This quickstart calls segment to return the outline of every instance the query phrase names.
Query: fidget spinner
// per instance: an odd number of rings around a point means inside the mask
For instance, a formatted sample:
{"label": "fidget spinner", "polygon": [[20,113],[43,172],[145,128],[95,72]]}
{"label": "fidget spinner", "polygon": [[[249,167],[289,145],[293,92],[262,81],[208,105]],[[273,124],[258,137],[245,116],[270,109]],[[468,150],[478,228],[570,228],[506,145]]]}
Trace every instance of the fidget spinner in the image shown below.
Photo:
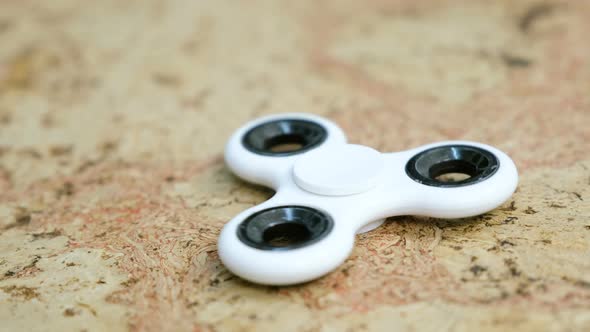
{"label": "fidget spinner", "polygon": [[[277,191],[272,198],[239,214],[224,226],[219,238],[218,249],[223,264],[236,275],[256,283],[272,285],[285,285],[305,282],[325,275],[342,264],[352,251],[356,234],[372,230],[382,224],[385,218],[398,215],[417,215],[441,218],[459,218],[477,215],[493,209],[505,202],[515,190],[518,179],[517,169],[510,157],[496,148],[484,144],[466,141],[443,141],[400,152],[382,153],[367,146],[348,144],[344,133],[335,123],[315,115],[295,113],[264,117],[248,123],[236,131],[227,143],[225,157],[228,167],[238,176],[247,181],[269,187]],[[441,176],[451,173],[462,173],[466,178],[446,182]]]}

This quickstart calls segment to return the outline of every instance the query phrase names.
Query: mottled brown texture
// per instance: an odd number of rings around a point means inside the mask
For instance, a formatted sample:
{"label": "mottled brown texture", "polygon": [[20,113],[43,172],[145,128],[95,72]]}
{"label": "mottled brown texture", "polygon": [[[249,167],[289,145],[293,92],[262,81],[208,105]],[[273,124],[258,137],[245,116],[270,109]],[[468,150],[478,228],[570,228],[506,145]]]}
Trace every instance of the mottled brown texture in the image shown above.
{"label": "mottled brown texture", "polygon": [[[0,330],[147,331],[590,331],[590,42],[590,4],[585,1],[432,0],[424,1],[97,1],[2,1],[0,13],[0,319]],[[478,217],[451,221],[405,216],[392,218],[379,229],[358,236],[352,256],[333,273],[307,284],[290,287],[262,287],[239,280],[220,264],[215,245],[221,226],[239,212],[270,197],[272,191],[239,181],[223,166],[222,153],[226,138],[245,121],[268,113],[301,111],[321,114],[341,124],[352,141],[390,152],[442,139],[472,139],[497,146],[513,156],[521,175],[518,191],[504,206]]]}

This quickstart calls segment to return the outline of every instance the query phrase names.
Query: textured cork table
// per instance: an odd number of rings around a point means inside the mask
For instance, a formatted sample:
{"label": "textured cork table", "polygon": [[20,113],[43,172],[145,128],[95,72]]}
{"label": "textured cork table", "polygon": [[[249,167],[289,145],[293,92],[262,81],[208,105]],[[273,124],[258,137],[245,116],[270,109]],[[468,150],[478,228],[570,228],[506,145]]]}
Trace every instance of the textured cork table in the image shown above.
{"label": "textured cork table", "polygon": [[[512,1],[138,1],[4,1],[0,4],[0,331],[457,331],[590,331],[590,2]],[[319,280],[293,287],[262,287],[238,279],[220,264],[215,243],[222,225],[239,212],[272,196],[272,191],[242,182],[229,173],[222,160],[224,142],[237,127],[254,117],[277,112],[308,112],[322,115],[340,124],[353,142],[385,151],[396,151],[443,139],[469,139],[494,145],[513,156],[521,175],[518,191],[507,204],[484,215],[459,221],[407,216],[392,218],[380,228],[358,236],[355,251],[339,269]]]}

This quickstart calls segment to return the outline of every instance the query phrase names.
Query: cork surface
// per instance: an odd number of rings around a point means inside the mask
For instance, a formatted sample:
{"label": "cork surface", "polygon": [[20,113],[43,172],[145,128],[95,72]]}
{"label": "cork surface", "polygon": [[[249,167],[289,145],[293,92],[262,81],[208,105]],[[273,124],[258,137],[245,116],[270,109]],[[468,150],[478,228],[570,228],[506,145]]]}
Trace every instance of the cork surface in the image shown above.
{"label": "cork surface", "polygon": [[[22,1],[2,1],[0,7],[0,331],[487,331],[590,331],[590,42],[590,2],[584,1],[289,1]],[[353,142],[392,152],[443,139],[471,139],[496,146],[513,156],[521,175],[518,191],[506,205],[474,219],[444,220],[405,216],[392,218],[377,230],[358,236],[352,256],[338,270],[314,282],[292,287],[261,287],[239,280],[220,265],[215,242],[223,224],[239,212],[270,197],[272,191],[239,181],[222,164],[223,145],[232,132],[247,120],[270,113],[303,111],[324,115],[341,125]]]}

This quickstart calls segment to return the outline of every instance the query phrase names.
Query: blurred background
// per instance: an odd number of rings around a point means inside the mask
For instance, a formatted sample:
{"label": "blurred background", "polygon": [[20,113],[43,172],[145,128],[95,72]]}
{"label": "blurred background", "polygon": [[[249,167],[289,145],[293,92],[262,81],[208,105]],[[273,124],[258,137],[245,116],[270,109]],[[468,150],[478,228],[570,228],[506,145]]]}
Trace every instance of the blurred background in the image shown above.
{"label": "blurred background", "polygon": [[[0,1],[0,225],[0,317],[7,330],[173,330],[344,331],[409,329],[430,330],[590,330],[590,189],[590,42],[590,2],[537,0],[349,1],[4,1]],[[336,272],[311,284],[283,289],[258,287],[236,279],[219,264],[215,243],[220,227],[235,214],[269,197],[272,192],[240,182],[225,169],[221,156],[228,136],[246,121],[262,115],[283,112],[312,112],[340,123],[352,142],[392,152],[443,139],[469,139],[494,145],[510,154],[521,171],[521,183],[514,201],[486,216],[451,222],[403,216],[373,232],[360,236],[353,256]]]}

